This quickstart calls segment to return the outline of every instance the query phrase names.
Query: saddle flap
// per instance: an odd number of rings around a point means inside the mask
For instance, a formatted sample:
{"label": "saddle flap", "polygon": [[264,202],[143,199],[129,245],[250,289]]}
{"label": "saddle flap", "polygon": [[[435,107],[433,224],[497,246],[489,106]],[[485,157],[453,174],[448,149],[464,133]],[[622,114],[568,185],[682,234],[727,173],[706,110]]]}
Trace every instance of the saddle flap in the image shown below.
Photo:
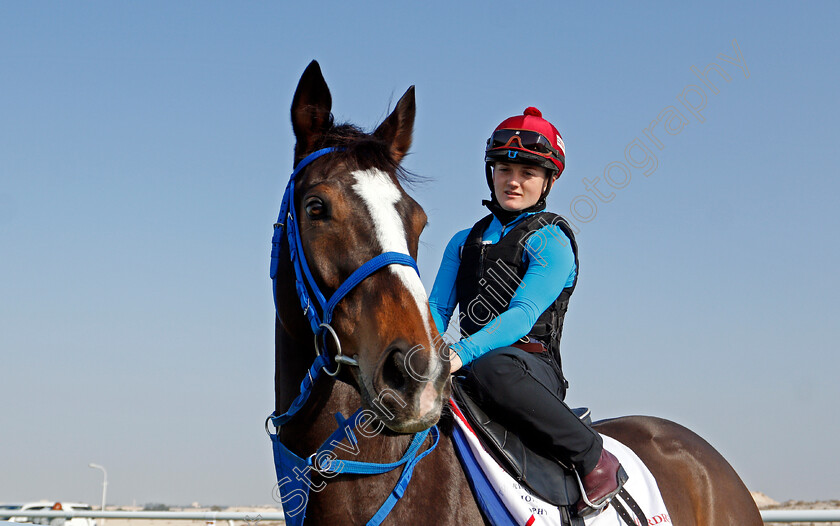
{"label": "saddle flap", "polygon": [[520,483],[539,497],[556,506],[569,506],[580,500],[580,490],[573,472],[565,469],[558,461],[544,456],[527,447],[517,436],[492,419],[473,401],[461,379],[453,376],[452,385],[453,396],[487,452],[510,474]]}

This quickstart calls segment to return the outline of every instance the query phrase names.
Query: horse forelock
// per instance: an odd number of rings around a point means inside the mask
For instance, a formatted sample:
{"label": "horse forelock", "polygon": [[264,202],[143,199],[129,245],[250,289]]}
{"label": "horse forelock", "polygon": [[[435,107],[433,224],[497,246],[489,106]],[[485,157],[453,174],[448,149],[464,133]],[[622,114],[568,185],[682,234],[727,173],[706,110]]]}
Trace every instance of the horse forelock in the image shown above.
{"label": "horse forelock", "polygon": [[[326,157],[324,161],[327,168],[334,163],[343,162],[350,170],[377,168],[392,175],[399,184],[413,184],[424,181],[422,177],[405,169],[399,162],[394,160],[391,154],[390,145],[373,135],[365,132],[361,128],[349,123],[331,125],[321,137],[312,150],[330,147],[341,149],[340,152]],[[312,152],[299,152],[296,146],[296,162]]]}

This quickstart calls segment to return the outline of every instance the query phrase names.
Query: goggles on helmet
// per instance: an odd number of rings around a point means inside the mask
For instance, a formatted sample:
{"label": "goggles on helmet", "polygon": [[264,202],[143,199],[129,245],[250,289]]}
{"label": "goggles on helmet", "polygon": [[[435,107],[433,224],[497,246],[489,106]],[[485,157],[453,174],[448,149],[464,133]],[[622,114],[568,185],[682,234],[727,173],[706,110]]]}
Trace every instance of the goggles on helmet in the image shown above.
{"label": "goggles on helmet", "polygon": [[513,145],[517,142],[519,147],[544,157],[554,156],[556,158],[563,158],[558,150],[553,147],[549,139],[537,132],[528,130],[501,129],[495,131],[487,142],[487,151],[500,148],[517,147]]}

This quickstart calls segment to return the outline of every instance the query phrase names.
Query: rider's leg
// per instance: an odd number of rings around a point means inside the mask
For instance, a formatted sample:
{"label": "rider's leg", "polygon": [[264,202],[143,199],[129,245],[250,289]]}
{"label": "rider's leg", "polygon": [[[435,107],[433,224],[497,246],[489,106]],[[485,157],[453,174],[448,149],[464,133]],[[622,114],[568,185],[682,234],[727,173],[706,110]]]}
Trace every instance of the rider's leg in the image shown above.
{"label": "rider's leg", "polygon": [[597,433],[579,419],[563,401],[565,397],[565,387],[561,374],[552,362],[549,353],[532,354],[513,347],[504,347],[489,352],[471,363],[468,381],[479,403],[491,417],[518,434],[523,441],[534,449],[555,457],[562,462],[569,463],[581,473],[588,473],[594,469],[600,457],[603,439]]}
{"label": "rider's leg", "polygon": [[[570,463],[581,476],[585,492],[591,502],[598,506],[614,495],[623,483],[618,472],[620,465],[613,455],[603,449],[603,442],[599,434],[580,420],[563,401],[565,390],[562,374],[552,361],[549,353],[532,354],[513,347],[492,350],[472,363],[468,380],[479,403],[491,417],[518,434],[523,441],[536,450],[552,456],[565,463]],[[584,512],[588,511],[585,505],[580,507]]]}

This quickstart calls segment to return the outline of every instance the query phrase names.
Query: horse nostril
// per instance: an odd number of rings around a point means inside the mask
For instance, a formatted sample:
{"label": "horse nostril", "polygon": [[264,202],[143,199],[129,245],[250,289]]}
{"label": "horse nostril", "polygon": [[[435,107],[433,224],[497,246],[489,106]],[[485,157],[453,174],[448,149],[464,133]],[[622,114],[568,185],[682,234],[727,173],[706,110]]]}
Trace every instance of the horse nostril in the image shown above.
{"label": "horse nostril", "polygon": [[405,355],[402,350],[396,347],[392,347],[387,352],[388,355],[383,364],[382,371],[382,379],[386,387],[400,392],[406,385],[405,363],[404,365]]}

